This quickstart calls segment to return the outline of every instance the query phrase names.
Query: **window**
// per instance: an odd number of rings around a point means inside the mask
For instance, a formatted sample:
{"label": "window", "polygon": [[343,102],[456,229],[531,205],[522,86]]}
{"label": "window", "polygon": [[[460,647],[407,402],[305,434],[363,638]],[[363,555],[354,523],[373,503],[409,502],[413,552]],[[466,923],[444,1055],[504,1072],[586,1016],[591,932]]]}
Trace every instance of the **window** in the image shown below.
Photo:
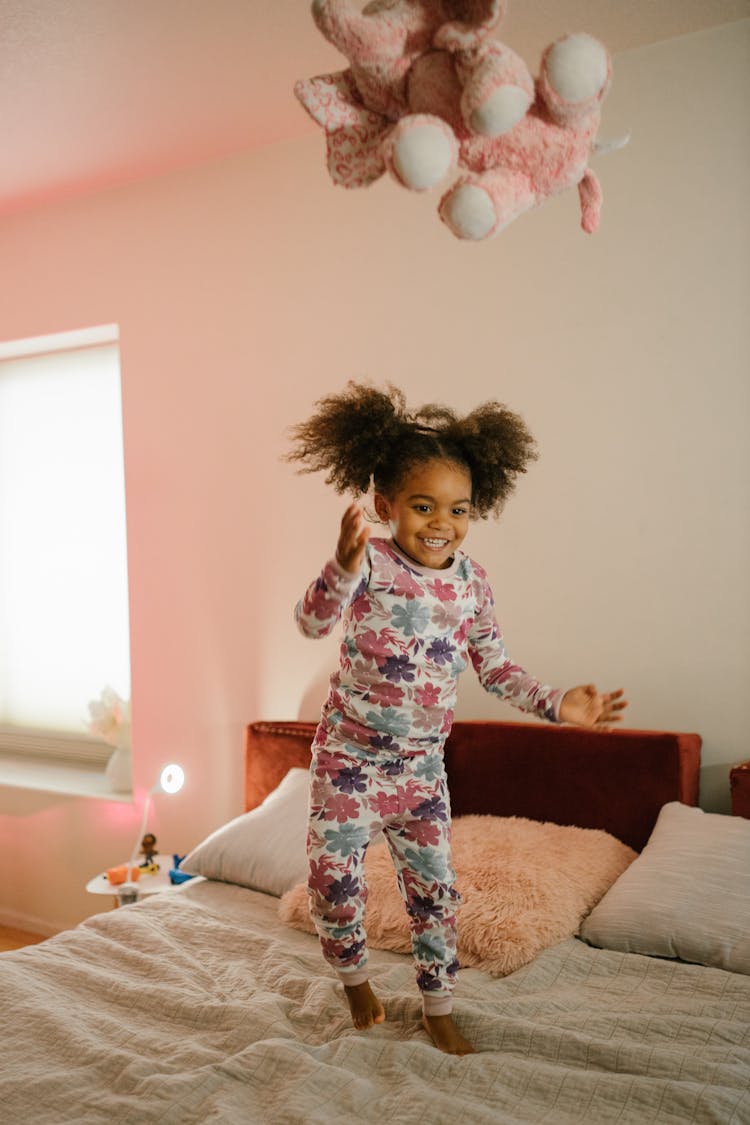
{"label": "window", "polygon": [[130,696],[130,677],[124,476],[118,333],[115,325],[0,345],[0,750],[106,762],[112,749],[87,735],[88,703],[110,684],[124,699]]}

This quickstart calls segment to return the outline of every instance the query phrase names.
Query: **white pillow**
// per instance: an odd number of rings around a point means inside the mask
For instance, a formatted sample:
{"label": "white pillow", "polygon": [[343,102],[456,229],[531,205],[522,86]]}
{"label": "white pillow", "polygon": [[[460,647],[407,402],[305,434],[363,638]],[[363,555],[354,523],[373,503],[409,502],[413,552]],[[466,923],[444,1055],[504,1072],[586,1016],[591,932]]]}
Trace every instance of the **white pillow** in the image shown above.
{"label": "white pillow", "polygon": [[750,975],[750,819],[706,812],[673,801],[662,808],[652,834],[642,853],[614,884],[584,922],[579,933],[589,944],[609,949],[679,959]]}
{"label": "white pillow", "polygon": [[231,883],[279,896],[302,880],[307,880],[308,867],[306,852],[309,770],[294,767],[257,808],[234,819],[215,831],[193,849],[180,864],[180,870],[213,880]]}

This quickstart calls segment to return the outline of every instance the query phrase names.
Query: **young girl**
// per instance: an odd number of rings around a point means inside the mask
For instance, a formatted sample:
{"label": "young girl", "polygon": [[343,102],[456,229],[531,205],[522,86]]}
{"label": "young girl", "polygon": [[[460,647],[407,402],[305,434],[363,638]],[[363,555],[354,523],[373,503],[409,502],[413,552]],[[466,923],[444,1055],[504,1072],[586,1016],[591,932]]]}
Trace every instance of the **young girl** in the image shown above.
{"label": "young girl", "polygon": [[450,850],[450,810],[442,748],[451,728],[458,675],[472,662],[484,689],[548,720],[598,726],[616,721],[625,705],[620,690],[601,695],[592,684],[563,692],[542,684],[508,658],[495,616],[493,597],[484,570],[460,549],[472,519],[497,513],[534,453],[534,441],[520,418],[497,403],[488,402],[462,419],[446,408],[431,405],[408,414],[402,392],[349,383],[345,392],[322,399],[314,416],[293,430],[294,448],[288,459],[301,463],[301,471],[325,470],[337,491],[363,495],[373,484],[376,515],[389,529],[390,538],[371,538],[357,501],[344,512],[335,554],[295,608],[295,618],[308,637],[326,636],[342,618],[344,629],[339,668],[333,676],[313,745],[308,843],[310,907],[326,960],[336,969],[343,984],[355,1027],[362,1029],[384,1020],[384,1008],[369,985],[364,915],[366,892],[363,861],[368,844],[381,829],[390,849],[410,921],[424,1025],[438,1049],[457,1055],[473,1051],[450,1016],[456,973],[456,914],[459,902]]}

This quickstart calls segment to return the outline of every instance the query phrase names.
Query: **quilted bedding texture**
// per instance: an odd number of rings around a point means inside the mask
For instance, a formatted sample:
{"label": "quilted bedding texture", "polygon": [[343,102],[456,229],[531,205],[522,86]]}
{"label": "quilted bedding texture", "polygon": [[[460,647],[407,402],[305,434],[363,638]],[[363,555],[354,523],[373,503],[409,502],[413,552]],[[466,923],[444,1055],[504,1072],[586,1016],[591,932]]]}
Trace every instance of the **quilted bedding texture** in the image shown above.
{"label": "quilted bedding texture", "polygon": [[533,963],[500,980],[470,968],[460,974],[455,1018],[480,1052],[462,1059],[439,1054],[423,1032],[410,958],[386,952],[371,953],[372,979],[386,1005],[387,1023],[358,1034],[351,1025],[340,986],[321,961],[316,938],[282,927],[277,918],[278,899],[234,886],[205,882],[91,919],[41,945],[0,956],[0,1106],[7,1125],[157,1125],[284,1123],[393,1122],[437,1125],[462,1120],[483,1125],[508,1123],[678,1125],[686,1123],[750,1124],[750,978],[713,969],[592,949],[572,938],[542,953]]}

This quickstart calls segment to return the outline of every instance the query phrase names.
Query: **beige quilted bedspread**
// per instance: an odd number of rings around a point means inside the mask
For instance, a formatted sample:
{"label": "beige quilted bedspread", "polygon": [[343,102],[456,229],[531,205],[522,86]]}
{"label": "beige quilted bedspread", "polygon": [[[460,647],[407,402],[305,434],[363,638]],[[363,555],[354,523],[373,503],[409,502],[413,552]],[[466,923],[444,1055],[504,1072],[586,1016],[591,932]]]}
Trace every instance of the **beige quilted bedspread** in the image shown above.
{"label": "beige quilted bedspread", "polygon": [[461,973],[455,1018],[480,1052],[467,1058],[446,1057],[433,1048],[419,1024],[420,1006],[409,957],[372,952],[373,980],[386,1005],[387,1023],[359,1034],[350,1025],[340,986],[321,962],[315,938],[282,927],[276,919],[277,899],[226,885],[202,882],[102,916],[36,947],[0,956],[0,1116],[5,1125],[119,1124],[154,1125],[375,1122],[397,1125],[440,1125],[454,1122],[619,1125],[683,1125],[687,1123],[750,1124],[750,978],[667,961],[592,950],[576,940],[566,940],[508,978],[494,979],[474,969]]}

